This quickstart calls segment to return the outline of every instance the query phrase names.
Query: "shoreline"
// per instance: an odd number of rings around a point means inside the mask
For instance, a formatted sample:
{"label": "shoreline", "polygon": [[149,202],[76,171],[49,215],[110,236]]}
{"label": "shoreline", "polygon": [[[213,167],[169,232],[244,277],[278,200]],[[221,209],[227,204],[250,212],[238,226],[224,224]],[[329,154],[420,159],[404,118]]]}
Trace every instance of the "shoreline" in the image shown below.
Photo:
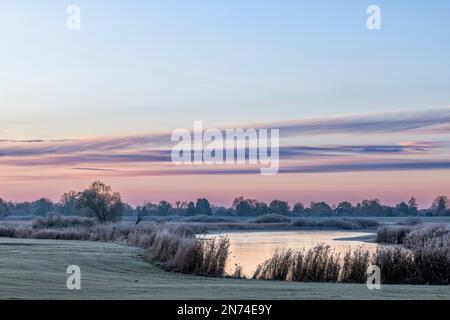
{"label": "shoreline", "polygon": [[370,234],[362,236],[340,238],[336,238],[332,240],[341,241],[357,241],[365,243],[373,243],[378,244],[375,242],[376,238],[376,234],[374,233],[370,233]]}

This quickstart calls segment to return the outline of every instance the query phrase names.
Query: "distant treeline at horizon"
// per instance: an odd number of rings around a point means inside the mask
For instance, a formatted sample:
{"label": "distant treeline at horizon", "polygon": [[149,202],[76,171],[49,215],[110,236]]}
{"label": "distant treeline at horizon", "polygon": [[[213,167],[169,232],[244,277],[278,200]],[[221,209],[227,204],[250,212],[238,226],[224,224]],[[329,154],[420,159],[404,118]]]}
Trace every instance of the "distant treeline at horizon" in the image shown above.
{"label": "distant treeline at horizon", "polygon": [[419,209],[415,198],[413,197],[407,202],[401,202],[394,206],[383,205],[378,199],[363,200],[355,205],[347,201],[343,201],[336,205],[330,205],[325,202],[311,202],[308,207],[299,202],[291,206],[285,201],[276,199],[268,203],[242,197],[235,198],[231,207],[217,206],[212,205],[208,200],[204,198],[189,202],[177,201],[173,203],[166,201],[155,203],[146,202],[141,206],[133,207],[122,201],[119,193],[112,191],[111,187],[97,180],[87,189],[81,192],[70,191],[63,194],[60,201],[56,203],[44,197],[32,202],[8,202],[0,198],[0,218],[10,215],[21,215],[44,216],[50,213],[58,213],[64,215],[84,215],[97,217],[100,221],[119,220],[124,215],[135,215],[164,216],[175,215],[186,216],[205,215],[228,216],[259,216],[267,214],[276,214],[289,216],[310,217],[351,216],[450,216],[450,200],[445,196],[437,196],[429,209]]}

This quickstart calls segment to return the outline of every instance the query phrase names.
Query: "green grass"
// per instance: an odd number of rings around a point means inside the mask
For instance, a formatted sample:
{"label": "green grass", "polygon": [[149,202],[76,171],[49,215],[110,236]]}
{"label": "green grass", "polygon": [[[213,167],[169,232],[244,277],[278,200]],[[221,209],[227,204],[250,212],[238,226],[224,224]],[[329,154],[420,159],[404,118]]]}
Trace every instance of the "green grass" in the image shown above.
{"label": "green grass", "polygon": [[[116,244],[93,242],[7,239],[0,238],[0,299],[450,299],[450,286],[392,286],[384,285],[381,290],[368,290],[365,285],[354,284],[298,283],[251,280],[221,279],[198,277],[167,272],[143,259],[143,250]],[[80,266],[82,279],[80,291],[71,291],[66,288],[66,267],[74,264]]]}

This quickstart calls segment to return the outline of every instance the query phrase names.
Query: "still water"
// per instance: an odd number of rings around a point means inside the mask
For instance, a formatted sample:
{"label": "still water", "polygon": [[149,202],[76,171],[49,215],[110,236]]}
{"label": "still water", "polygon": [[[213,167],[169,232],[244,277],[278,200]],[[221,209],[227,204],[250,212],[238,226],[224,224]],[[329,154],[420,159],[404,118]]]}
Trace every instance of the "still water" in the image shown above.
{"label": "still water", "polygon": [[[259,264],[270,258],[277,249],[308,249],[320,244],[328,245],[338,253],[341,253],[341,257],[350,249],[362,247],[371,250],[376,250],[378,244],[366,242],[353,239],[349,240],[335,240],[337,239],[359,237],[371,236],[371,233],[344,231],[274,231],[264,232],[260,231],[256,232],[230,232],[219,234],[220,235],[226,235],[230,240],[230,255],[226,270],[227,274],[232,274],[236,264],[240,264],[243,268],[244,274],[248,276],[253,274]],[[218,236],[217,234],[210,236]]]}

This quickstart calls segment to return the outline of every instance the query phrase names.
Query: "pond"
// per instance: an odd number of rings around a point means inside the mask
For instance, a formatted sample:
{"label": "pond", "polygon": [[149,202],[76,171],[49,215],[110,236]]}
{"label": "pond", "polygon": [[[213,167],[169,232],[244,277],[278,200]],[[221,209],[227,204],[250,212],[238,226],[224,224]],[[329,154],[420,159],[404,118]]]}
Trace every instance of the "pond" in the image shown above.
{"label": "pond", "polygon": [[342,256],[350,249],[355,249],[361,247],[375,252],[378,245],[375,243],[361,241],[365,238],[370,238],[374,233],[346,231],[325,231],[321,230],[313,231],[305,231],[263,231],[241,232],[231,232],[209,235],[210,236],[226,235],[230,240],[230,252],[229,261],[226,268],[227,274],[233,274],[236,264],[240,264],[245,275],[251,276],[259,264],[270,258],[277,249],[308,249],[320,244],[328,245]]}

